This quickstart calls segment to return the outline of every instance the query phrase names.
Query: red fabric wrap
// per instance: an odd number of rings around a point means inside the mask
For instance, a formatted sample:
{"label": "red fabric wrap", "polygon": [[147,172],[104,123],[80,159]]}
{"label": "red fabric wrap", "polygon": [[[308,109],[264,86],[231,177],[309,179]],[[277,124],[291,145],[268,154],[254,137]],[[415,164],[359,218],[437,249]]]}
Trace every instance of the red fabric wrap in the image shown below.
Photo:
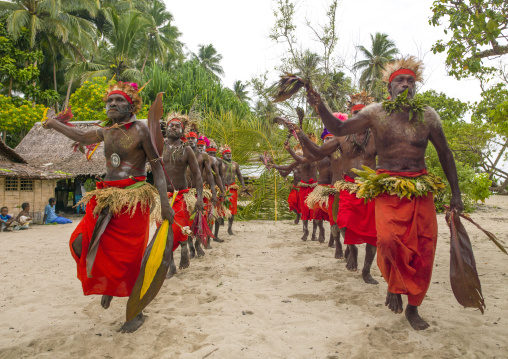
{"label": "red fabric wrap", "polygon": [[[437,241],[438,229],[433,194],[429,194],[424,197],[400,198],[394,195],[382,194],[376,198],[375,204],[376,208],[376,224],[378,236],[377,262],[380,270],[388,285],[388,291],[393,293],[408,295],[408,303],[418,307],[422,302],[430,284]],[[395,176],[405,176],[406,172],[391,172],[385,170],[381,173],[388,173]]]}
{"label": "red fabric wrap", "polygon": [[[337,194],[331,194],[329,197],[327,211],[328,215],[328,219],[330,223],[330,224],[332,227],[335,223],[336,225],[336,220],[333,215],[333,205],[335,200],[335,196],[339,196],[339,193],[335,193]],[[335,186],[331,185],[329,186],[332,188]]]}
{"label": "red fabric wrap", "polygon": [[[323,207],[317,203],[314,205],[313,210],[313,219],[318,220],[320,220],[329,221],[328,208],[328,202],[327,202],[324,207]],[[327,184],[318,184],[318,186],[330,187],[329,186],[331,185]],[[317,187],[313,188],[316,189]]]}
{"label": "red fabric wrap", "polygon": [[[338,226],[341,228],[346,228],[344,243],[352,245],[367,243],[376,246],[377,239],[375,209],[375,200],[365,202],[364,198],[357,198],[355,193],[351,194],[346,190],[340,190],[340,200],[338,216]],[[353,183],[356,182],[351,177],[344,175],[345,181]]]}
{"label": "red fabric wrap", "polygon": [[237,213],[238,192],[236,189],[232,189],[229,187],[235,185],[235,183],[233,183],[228,185],[227,184],[226,188],[231,194],[232,195],[230,198],[231,204],[229,208],[231,212],[232,215],[236,215]]}
{"label": "red fabric wrap", "polygon": [[189,132],[186,136],[188,138],[197,138],[197,133],[193,132]]}
{"label": "red fabric wrap", "polygon": [[[88,278],[86,272],[86,258],[91,237],[97,220],[92,213],[97,204],[94,196],[86,206],[86,213],[72,234],[69,245],[71,253],[77,264],[77,276],[82,283],[84,295],[100,294],[121,297],[129,296],[138,276],[143,255],[147,244],[149,234],[150,208],[145,208],[143,212],[139,202],[132,218],[129,213],[113,216],[106,229],[101,237],[92,272],[93,278]],[[131,179],[97,182],[97,188],[113,187],[124,188],[137,182]],[[82,251],[80,259],[75,255],[72,244],[80,233],[82,237]],[[147,177],[135,177],[139,181],[144,181]]]}
{"label": "red fabric wrap", "polygon": [[206,142],[203,140],[198,140],[197,145],[205,145],[206,147]]}
{"label": "red fabric wrap", "polygon": [[416,74],[411,70],[409,69],[400,69],[392,73],[392,74],[389,79],[389,83],[391,83],[395,77],[396,77],[401,74],[407,74],[411,75],[415,78],[416,78]]}
{"label": "red fabric wrap", "polygon": [[218,151],[214,148],[208,148],[207,147],[206,152],[215,152]]}
{"label": "red fabric wrap", "polygon": [[[304,220],[310,220],[314,219],[313,216],[313,209],[309,208],[305,202],[305,201],[310,193],[314,190],[314,187],[300,187],[299,194],[299,200],[301,212],[301,219]],[[309,184],[317,183],[318,182],[311,178],[309,182],[301,181],[299,182]]]}
{"label": "red fabric wrap", "polygon": [[[182,227],[189,225],[190,219],[190,215],[187,210],[187,206],[183,196],[185,193],[189,192],[189,188],[185,189],[179,190],[174,202],[172,208],[175,212],[174,221],[172,225],[173,233],[173,252],[177,249],[180,243],[187,240],[188,236],[183,234]],[[170,204],[172,204],[173,192],[169,192],[167,193]]]}
{"label": "red fabric wrap", "polygon": [[114,90],[108,94],[108,97],[114,94],[118,94],[125,98],[130,104],[133,104],[133,101],[129,95],[123,91],[119,90]]}
{"label": "red fabric wrap", "polygon": [[358,104],[354,106],[353,106],[351,110],[351,114],[352,113],[356,111],[358,111],[366,107],[366,105],[362,104]]}
{"label": "red fabric wrap", "polygon": [[227,149],[223,151],[222,154],[229,153],[231,153],[231,150]]}
{"label": "red fabric wrap", "polygon": [[329,137],[334,137],[334,135],[330,133],[328,134],[326,134],[323,138],[323,139]]}
{"label": "red fabric wrap", "polygon": [[293,210],[300,214],[301,212],[299,201],[299,192],[298,187],[293,186],[291,190],[287,200],[290,212],[291,211]]}

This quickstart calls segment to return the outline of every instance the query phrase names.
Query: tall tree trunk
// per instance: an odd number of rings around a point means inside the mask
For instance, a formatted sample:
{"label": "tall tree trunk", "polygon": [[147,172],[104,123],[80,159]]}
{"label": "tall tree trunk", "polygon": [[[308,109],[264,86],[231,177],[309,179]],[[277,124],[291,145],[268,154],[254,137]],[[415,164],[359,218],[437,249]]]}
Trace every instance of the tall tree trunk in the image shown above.
{"label": "tall tree trunk", "polygon": [[71,79],[70,79],[67,91],[66,96],[65,102],[63,107],[64,109],[68,108],[69,105],[70,95],[71,90],[73,81],[74,75],[71,75]]}
{"label": "tall tree trunk", "polygon": [[[56,75],[56,60],[54,56],[53,63],[53,73],[54,89],[57,93],[58,91]],[[55,102],[56,112],[59,112],[59,106],[58,101]]]}
{"label": "tall tree trunk", "polygon": [[149,54],[149,50],[147,47],[147,50],[145,58],[141,69],[140,72],[143,73],[147,60]]}
{"label": "tall tree trunk", "polygon": [[496,159],[491,167],[489,178],[490,179],[492,180],[493,177],[495,172],[495,169],[502,156],[504,152],[508,146],[508,138],[507,140],[503,146],[502,147]]}

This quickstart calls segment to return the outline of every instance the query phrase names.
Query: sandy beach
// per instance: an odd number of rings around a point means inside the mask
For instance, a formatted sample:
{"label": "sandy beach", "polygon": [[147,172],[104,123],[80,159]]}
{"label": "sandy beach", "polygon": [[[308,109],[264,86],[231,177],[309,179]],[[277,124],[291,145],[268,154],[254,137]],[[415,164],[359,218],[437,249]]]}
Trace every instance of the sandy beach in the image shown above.
{"label": "sandy beach", "polygon": [[[377,267],[373,266],[373,276],[381,283],[376,286],[364,284],[359,273],[347,272],[344,261],[333,259],[333,250],[325,244],[300,241],[301,227],[290,222],[251,221],[235,223],[236,236],[229,236],[221,229],[225,243],[214,243],[205,256],[191,261],[191,266],[166,282],[158,296],[147,309],[145,324],[134,334],[122,334],[115,332],[124,321],[126,298],[115,298],[108,310],[101,309],[99,296],[84,297],[76,275],[75,264],[69,253],[68,240],[79,219],[75,216],[73,225],[36,226],[26,231],[0,233],[0,265],[2,278],[0,288],[0,358],[338,358],[508,358],[508,257],[502,253],[473,225],[465,223],[472,242],[487,308],[483,316],[478,310],[462,308],[454,298],[449,281],[449,231],[443,215],[438,215],[439,239],[432,283],[420,313],[432,326],[427,331],[415,332],[402,315],[393,314],[383,305],[387,287]],[[490,198],[472,217],[497,236],[508,244],[508,196]],[[361,246],[359,266],[363,265],[364,250]],[[180,253],[177,249],[176,258],[178,264]]]}

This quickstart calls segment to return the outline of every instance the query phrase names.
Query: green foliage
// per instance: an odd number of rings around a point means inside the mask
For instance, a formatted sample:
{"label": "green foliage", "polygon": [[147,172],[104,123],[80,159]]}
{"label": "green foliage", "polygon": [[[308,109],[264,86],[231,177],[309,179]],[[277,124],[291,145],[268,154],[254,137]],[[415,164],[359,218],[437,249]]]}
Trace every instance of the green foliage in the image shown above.
{"label": "green foliage", "polygon": [[34,105],[30,102],[19,98],[11,98],[0,94],[0,132],[6,132],[10,135],[7,136],[7,144],[13,147],[15,147],[25,134],[31,129],[35,122],[39,121],[42,119],[45,108],[43,105]]}
{"label": "green foliage", "polygon": [[71,95],[69,104],[74,115],[73,121],[89,121],[102,120],[106,119],[106,113],[103,98],[107,91],[109,84],[106,79],[106,77],[97,77],[89,81],[85,81],[81,87],[80,87]]}
{"label": "green foliage", "polygon": [[408,92],[407,88],[403,93],[398,95],[394,101],[386,100],[382,103],[383,107],[388,114],[390,114],[394,112],[398,112],[409,109],[409,122],[416,118],[417,121],[423,122],[423,117],[425,110],[426,105],[421,97],[415,97],[412,99],[407,98]]}
{"label": "green foliage", "polygon": [[508,54],[508,46],[499,44],[498,40],[503,42],[507,35],[508,15],[508,2],[501,0],[471,0],[467,1],[442,0],[433,2],[432,10],[433,14],[428,23],[439,27],[443,18],[448,19],[449,25],[444,31],[446,35],[450,31],[451,38],[447,41],[439,40],[432,48],[434,53],[447,52],[446,62],[450,74],[458,79],[473,75],[482,78],[492,73],[495,69],[484,65],[482,59],[493,56]]}
{"label": "green foliage", "polygon": [[[456,162],[459,185],[461,190],[464,207],[465,212],[472,212],[476,203],[481,200],[483,203],[486,198],[490,197],[491,193],[489,189],[492,183],[488,178],[488,174],[484,173],[479,174],[475,172],[473,168],[467,164],[457,161]],[[451,197],[451,190],[448,182],[440,164],[435,148],[432,146],[428,146],[426,154],[426,160],[427,168],[429,172],[442,178],[447,185],[444,192],[440,195],[435,197],[436,208],[440,212],[444,210],[443,205],[449,204]]]}
{"label": "green foliage", "polygon": [[494,125],[497,132],[501,135],[508,136],[508,90],[505,84],[498,84],[481,93],[482,98],[481,101],[475,103],[473,107],[473,120],[480,122],[486,122]]}
{"label": "green foliage", "polygon": [[158,92],[165,92],[163,100],[165,114],[174,111],[188,114],[192,110],[197,112],[221,114],[231,111],[241,118],[250,115],[250,109],[247,103],[240,100],[233,91],[225,87],[212,75],[200,65],[198,61],[187,61],[170,71],[166,71],[162,67],[155,65],[145,71],[145,81],[152,80],[142,92],[142,96],[148,99],[153,99]]}

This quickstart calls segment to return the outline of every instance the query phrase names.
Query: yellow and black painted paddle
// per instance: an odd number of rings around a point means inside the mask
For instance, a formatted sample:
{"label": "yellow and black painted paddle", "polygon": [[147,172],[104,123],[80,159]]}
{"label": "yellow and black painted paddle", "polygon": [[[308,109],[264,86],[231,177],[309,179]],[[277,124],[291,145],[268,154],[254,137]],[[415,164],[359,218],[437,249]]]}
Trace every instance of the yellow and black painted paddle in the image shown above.
{"label": "yellow and black painted paddle", "polygon": [[173,234],[172,227],[166,219],[157,230],[143,257],[140,272],[136,281],[134,287],[128,300],[126,311],[126,322],[134,319],[155,297],[162,286],[168,272],[172,257],[173,239]]}

